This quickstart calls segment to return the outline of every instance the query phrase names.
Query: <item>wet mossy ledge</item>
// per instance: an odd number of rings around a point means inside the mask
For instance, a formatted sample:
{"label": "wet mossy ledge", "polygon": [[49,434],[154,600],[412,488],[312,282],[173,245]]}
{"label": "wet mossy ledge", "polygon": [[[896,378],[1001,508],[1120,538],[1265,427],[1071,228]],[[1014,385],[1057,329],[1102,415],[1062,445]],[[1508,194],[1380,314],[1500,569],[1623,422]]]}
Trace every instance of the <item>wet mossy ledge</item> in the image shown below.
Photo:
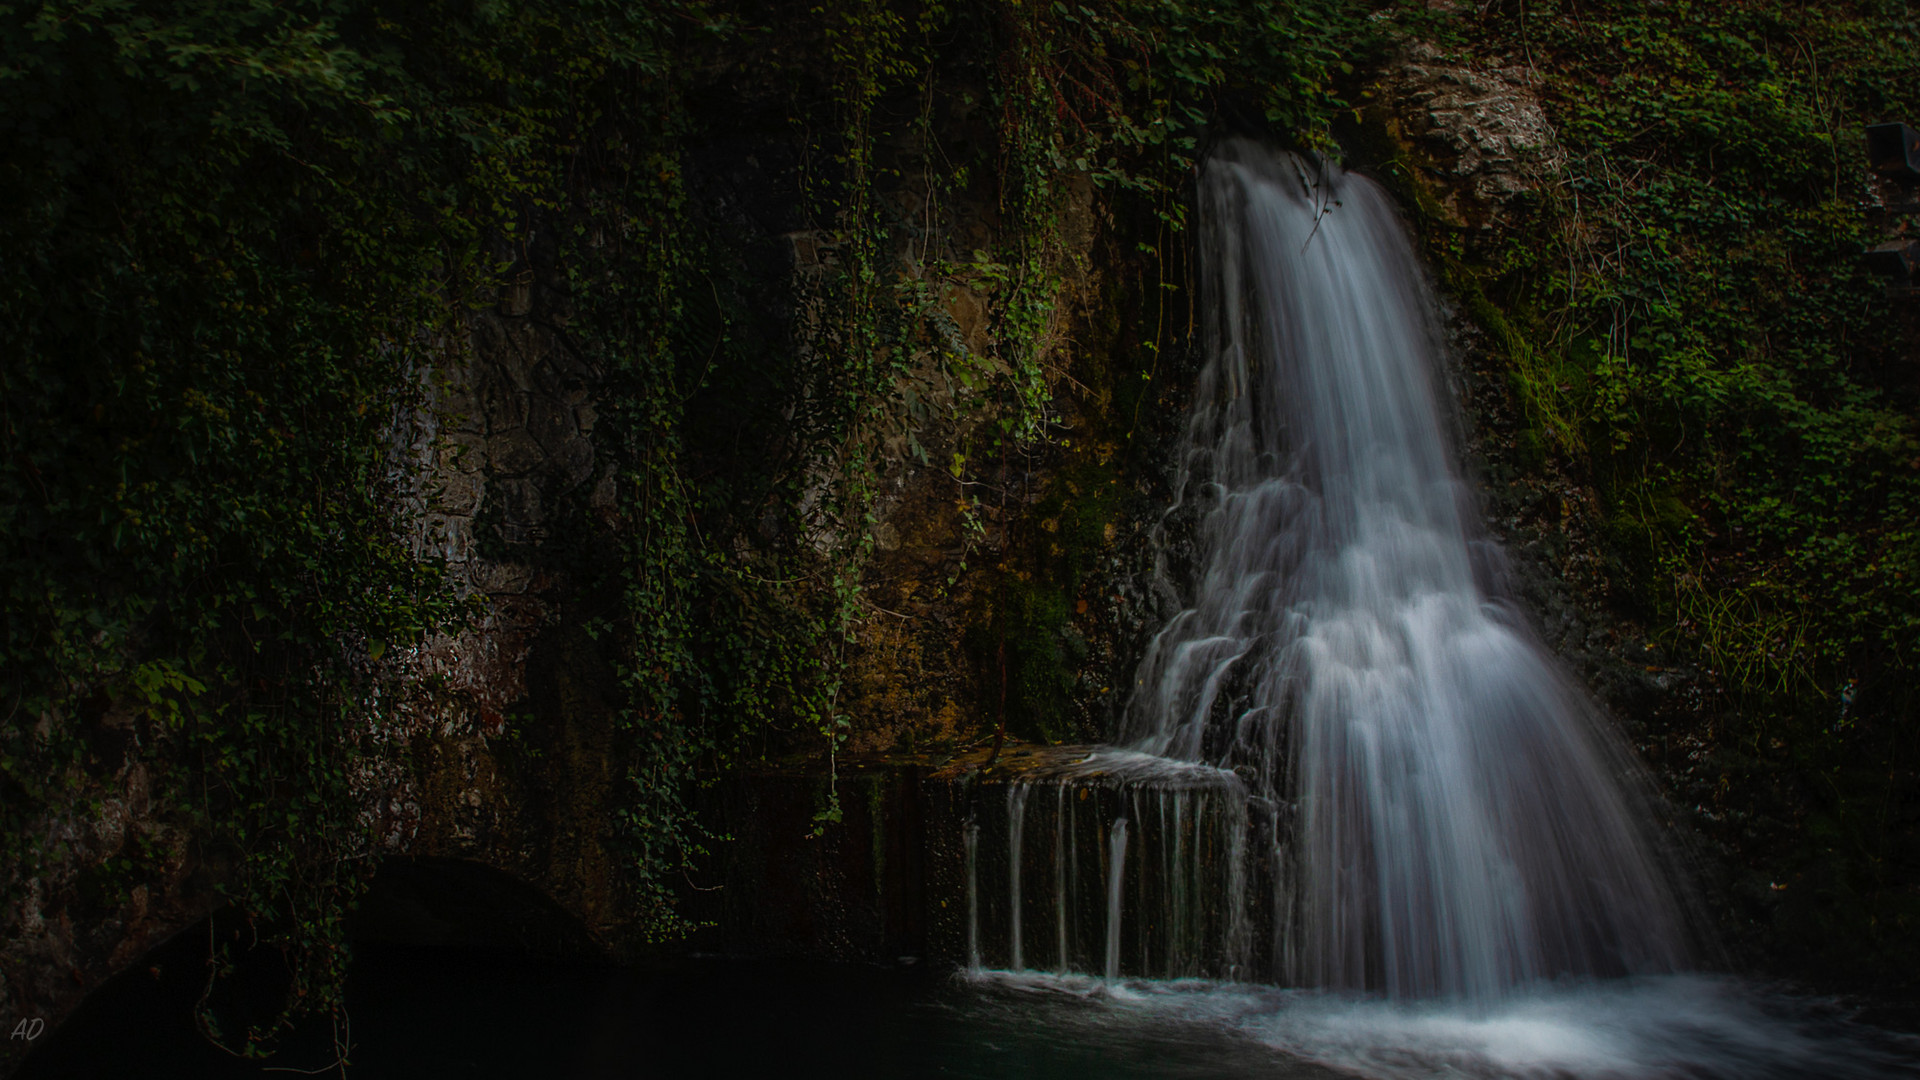
{"label": "wet mossy ledge", "polygon": [[[62,2],[0,14],[4,289],[12,357],[0,375],[0,558],[7,570],[0,745],[6,1015],[60,1017],[93,986],[216,910],[282,957],[289,993],[222,1036],[237,1051],[266,1054],[286,1009],[337,1009],[355,904],[383,867],[483,864],[552,902],[599,956],[682,948],[949,956],[932,912],[953,887],[881,826],[933,821],[899,778],[1002,751],[994,768],[1108,735],[1146,637],[1178,607],[1149,580],[1182,572],[1182,523],[1160,520],[1195,359],[1187,223],[1192,165],[1227,132],[1339,155],[1395,191],[1450,307],[1463,442],[1544,637],[1594,689],[1656,772],[1740,966],[1846,982],[1910,980],[1920,868],[1920,745],[1913,711],[1916,325],[1855,268],[1859,247],[1900,230],[1853,137],[1860,122],[1920,117],[1905,8],[1892,4],[1251,3],[761,3],[280,5],[194,0],[125,11]],[[828,877],[873,888],[826,916],[800,899]],[[762,905],[739,882],[759,858],[792,882]]]}
{"label": "wet mossy ledge", "polygon": [[[1046,863],[1057,802],[1072,803],[1083,831],[1089,893],[1075,892],[1070,901],[1092,898],[1099,909],[1073,912],[1076,945],[1070,970],[1099,970],[1098,941],[1105,934],[1103,852],[1111,819],[1128,814],[1127,798],[1140,798],[1124,765],[1103,760],[1101,746],[1026,742],[1016,738],[956,753],[861,755],[842,760],[835,776],[845,817],[829,828],[810,824],[828,781],[817,761],[803,758],[745,768],[710,793],[702,808],[732,836],[729,852],[704,879],[719,887],[689,889],[686,910],[705,925],[688,940],[695,950],[739,956],[783,956],[871,963],[1006,966],[1009,962],[1010,837],[1014,829],[1011,795],[1024,789],[1044,793],[1030,813],[1036,863]],[[1035,910],[1035,942],[1054,940],[1055,891],[1050,880],[1035,879],[1029,903]],[[1127,944],[1134,959],[1145,953],[1164,913],[1130,911]],[[1245,816],[1244,795],[1230,773],[1198,767],[1223,794],[1216,809]],[[1136,847],[1130,896],[1166,887]],[[1154,830],[1141,822],[1142,846]],[[1167,792],[1196,784],[1162,784]],[[1205,853],[1223,862],[1225,851]]]}

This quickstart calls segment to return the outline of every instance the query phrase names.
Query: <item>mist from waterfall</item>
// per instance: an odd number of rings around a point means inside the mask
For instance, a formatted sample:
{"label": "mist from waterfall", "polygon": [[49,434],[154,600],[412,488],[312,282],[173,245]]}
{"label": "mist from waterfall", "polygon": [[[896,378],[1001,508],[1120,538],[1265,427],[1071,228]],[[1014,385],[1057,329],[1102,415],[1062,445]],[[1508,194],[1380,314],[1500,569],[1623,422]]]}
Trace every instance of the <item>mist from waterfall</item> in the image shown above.
{"label": "mist from waterfall", "polygon": [[1143,658],[1121,738],[1134,751],[1234,770],[1274,819],[1272,892],[1277,974],[1292,985],[1383,992],[1391,997],[1495,997],[1538,979],[1671,972],[1685,963],[1683,923],[1637,797],[1625,748],[1555,666],[1502,586],[1502,552],[1482,534],[1474,497],[1460,476],[1446,402],[1436,306],[1390,198],[1370,179],[1238,141],[1211,155],[1201,180],[1199,259],[1204,277],[1205,353],[1179,467],[1177,511],[1195,520],[1192,590]]}

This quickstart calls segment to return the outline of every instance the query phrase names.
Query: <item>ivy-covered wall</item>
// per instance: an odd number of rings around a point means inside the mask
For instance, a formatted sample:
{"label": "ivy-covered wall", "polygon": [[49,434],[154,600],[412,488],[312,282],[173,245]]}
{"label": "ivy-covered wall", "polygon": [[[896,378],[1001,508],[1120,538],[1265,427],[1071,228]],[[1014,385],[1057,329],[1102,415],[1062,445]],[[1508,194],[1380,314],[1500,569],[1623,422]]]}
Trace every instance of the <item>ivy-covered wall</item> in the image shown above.
{"label": "ivy-covered wall", "polygon": [[[1032,589],[1018,522],[1062,463],[1086,477],[1159,421],[1142,391],[1175,338],[1165,267],[1182,217],[1180,186],[1220,94],[1324,144],[1338,32],[1357,17],[1337,6],[935,3],[410,4],[181,0],[158,4],[54,2],[0,8],[7,351],[0,543],[7,579],[0,774],[5,806],[6,998],[14,1009],[55,1016],[91,983],[210,908],[227,908],[214,976],[247,945],[281,961],[290,1007],[337,1007],[347,911],[381,857],[474,854],[535,880],[619,949],[680,934],[672,893],[696,871],[706,838],[690,810],[693,787],[746,757],[800,751],[835,759],[852,741],[957,745],[1006,718],[1016,735],[1091,734],[1098,715],[1060,720],[1086,556],[1033,549],[1065,570]],[[266,1053],[281,1019],[223,1010],[216,992],[200,1016],[209,1036],[240,1053]],[[926,658],[916,701],[886,704],[889,647]],[[1101,501],[1047,518],[1106,545]],[[1129,360],[1092,354],[1089,325]],[[1088,314],[1116,300],[1154,318]],[[831,781],[815,827],[840,816]]]}

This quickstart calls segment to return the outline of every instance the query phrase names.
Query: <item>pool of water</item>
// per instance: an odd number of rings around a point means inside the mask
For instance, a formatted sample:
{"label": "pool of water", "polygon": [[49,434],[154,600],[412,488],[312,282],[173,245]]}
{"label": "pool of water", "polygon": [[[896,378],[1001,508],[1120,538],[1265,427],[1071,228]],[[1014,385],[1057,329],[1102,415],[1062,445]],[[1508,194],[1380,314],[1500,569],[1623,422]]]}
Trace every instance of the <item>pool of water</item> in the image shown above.
{"label": "pool of water", "polygon": [[186,974],[154,968],[115,981],[36,1051],[18,1075],[23,1078],[291,1077],[336,1061],[335,1038],[349,1042],[352,1078],[505,1077],[579,1078],[787,1076],[1039,1078],[1273,1078],[1374,1077],[1706,1078],[1911,1076],[1920,1068],[1920,1040],[1868,1026],[1839,1004],[1705,976],[1553,987],[1490,1007],[1410,1006],[1269,988],[1194,982],[1107,982],[1086,977],[807,963],[749,962],[698,957],[634,968],[532,963],[470,953],[380,947],[362,951],[351,974],[347,1031],[322,1023],[301,1028],[265,1063],[239,1061],[208,1045],[193,1028]]}

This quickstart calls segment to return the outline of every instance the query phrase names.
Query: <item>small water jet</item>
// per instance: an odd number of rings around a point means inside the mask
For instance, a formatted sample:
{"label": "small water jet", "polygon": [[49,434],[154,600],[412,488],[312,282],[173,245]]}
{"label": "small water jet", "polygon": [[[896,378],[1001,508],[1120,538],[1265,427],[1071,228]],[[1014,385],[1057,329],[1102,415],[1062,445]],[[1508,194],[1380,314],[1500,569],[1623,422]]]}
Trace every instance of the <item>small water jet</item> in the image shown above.
{"label": "small water jet", "polygon": [[1116,819],[1111,829],[1110,838],[1111,851],[1109,864],[1105,972],[1106,979],[1113,980],[1118,978],[1120,961],[1120,934],[1123,905],[1122,886],[1124,878],[1124,864],[1127,842],[1127,818]]}

